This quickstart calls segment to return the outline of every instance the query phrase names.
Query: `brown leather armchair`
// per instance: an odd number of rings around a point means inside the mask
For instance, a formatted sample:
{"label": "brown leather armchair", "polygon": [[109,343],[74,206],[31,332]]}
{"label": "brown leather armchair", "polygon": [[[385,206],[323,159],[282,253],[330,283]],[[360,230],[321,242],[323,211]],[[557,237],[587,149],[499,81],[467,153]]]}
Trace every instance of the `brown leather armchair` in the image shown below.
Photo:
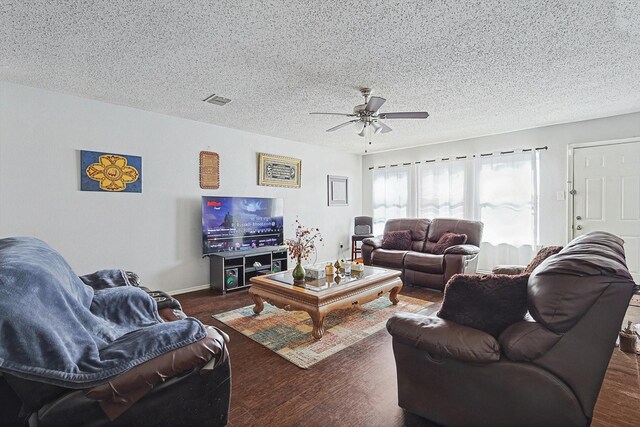
{"label": "brown leather armchair", "polygon": [[401,407],[436,423],[451,426],[589,426],[598,395],[634,285],[625,263],[623,241],[614,235],[595,231],[575,239],[559,253],[548,258],[532,272],[527,283],[527,304],[531,318],[511,324],[497,338],[485,332],[450,321],[418,314],[397,314],[387,322],[387,328],[393,337],[393,345],[398,377],[398,400]]}

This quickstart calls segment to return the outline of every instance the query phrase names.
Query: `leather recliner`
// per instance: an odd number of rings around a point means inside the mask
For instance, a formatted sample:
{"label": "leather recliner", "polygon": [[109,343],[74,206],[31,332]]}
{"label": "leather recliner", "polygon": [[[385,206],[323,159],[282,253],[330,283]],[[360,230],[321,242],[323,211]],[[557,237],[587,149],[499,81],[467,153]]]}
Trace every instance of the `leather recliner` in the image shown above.
{"label": "leather recliner", "polygon": [[[132,360],[128,369],[116,375],[105,375],[105,380],[87,385],[55,382],[8,367],[0,368],[0,426],[139,426],[222,426],[227,425],[231,391],[231,371],[226,343],[229,339],[223,332],[211,326],[203,325],[204,331],[200,339],[180,342],[167,342],[168,351],[139,361]],[[157,302],[149,302],[157,312],[160,327],[165,323],[192,321],[181,310],[180,304],[165,293],[140,287],[137,276],[129,271],[126,275],[120,270],[105,270],[79,278],[85,286],[97,289],[108,287],[139,287]],[[0,240],[6,243],[0,249],[0,269],[3,273],[0,287],[10,289],[9,282],[22,283],[33,278],[35,273],[25,274],[16,266],[36,263],[30,258],[18,261],[13,248],[22,244],[43,253],[42,258],[59,257],[55,251],[36,239],[11,238]],[[67,271],[57,263],[51,273],[42,285],[54,289],[71,288],[67,279]],[[30,348],[46,360],[53,342],[39,337],[28,344]],[[142,316],[129,306],[123,308],[115,302],[107,311],[120,318]],[[0,310],[0,320],[3,326],[18,325],[4,310]],[[0,328],[3,334],[18,336],[21,330],[19,326]],[[34,319],[45,318],[44,313],[29,313],[30,307],[24,306],[24,313]],[[117,280],[107,282],[102,272],[116,273]],[[16,299],[28,301],[34,295],[28,294]],[[166,335],[156,335],[159,341],[172,339]],[[141,337],[137,330],[123,336]],[[137,289],[131,289],[136,295],[142,293]],[[131,357],[123,353],[121,358]]]}
{"label": "leather recliner", "polygon": [[[212,327],[207,327],[208,336],[202,340],[163,355],[142,364],[106,383],[87,390],[71,389],[24,379],[5,373],[0,373],[0,427],[14,427],[26,425],[42,427],[71,426],[95,427],[102,426],[222,426],[227,425],[231,393],[231,371],[224,333]],[[186,317],[176,300],[168,299],[166,303],[159,303],[159,314],[166,322]],[[111,409],[120,412],[118,399],[128,408],[113,420],[106,413]],[[130,407],[126,400],[136,400],[140,393],[147,393]],[[158,291],[148,291],[152,295]]]}
{"label": "leather recliner", "polygon": [[527,281],[527,304],[531,319],[512,323],[496,338],[486,332],[436,317],[404,313],[395,315],[386,324],[392,336],[398,380],[398,401],[400,406],[435,423],[450,426],[585,426],[590,424],[598,394],[631,296],[634,284],[625,262],[622,239],[605,232],[593,232],[574,239],[559,253],[548,258],[533,271]]}

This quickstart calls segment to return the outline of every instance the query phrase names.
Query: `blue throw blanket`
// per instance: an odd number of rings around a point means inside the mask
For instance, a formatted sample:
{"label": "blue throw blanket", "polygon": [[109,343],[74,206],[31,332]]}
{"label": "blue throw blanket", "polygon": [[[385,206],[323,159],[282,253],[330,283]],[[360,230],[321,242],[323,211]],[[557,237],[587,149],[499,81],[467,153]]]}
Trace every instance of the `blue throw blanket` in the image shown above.
{"label": "blue throw blanket", "polygon": [[198,341],[206,336],[205,328],[198,320],[191,318],[165,323],[159,317],[155,301],[139,288],[129,285],[124,272],[117,270],[100,271],[86,281],[97,288],[87,285],[75,274],[62,256],[42,241],[28,237],[0,239],[0,370],[24,378],[71,388],[87,388],[104,382],[139,364],[172,350]]}

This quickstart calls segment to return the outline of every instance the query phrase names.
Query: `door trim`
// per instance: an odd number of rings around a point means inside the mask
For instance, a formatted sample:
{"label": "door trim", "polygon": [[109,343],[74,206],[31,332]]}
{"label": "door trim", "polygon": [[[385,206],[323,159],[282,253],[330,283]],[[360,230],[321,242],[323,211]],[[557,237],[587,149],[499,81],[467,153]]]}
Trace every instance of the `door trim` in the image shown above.
{"label": "door trim", "polygon": [[628,143],[640,142],[640,137],[632,137],[628,138],[611,140],[575,143],[568,144],[567,149],[567,157],[568,161],[567,168],[567,210],[567,237],[567,243],[573,239],[573,221],[574,217],[573,196],[569,193],[573,190],[574,178],[574,150],[576,149],[600,146],[604,146]]}

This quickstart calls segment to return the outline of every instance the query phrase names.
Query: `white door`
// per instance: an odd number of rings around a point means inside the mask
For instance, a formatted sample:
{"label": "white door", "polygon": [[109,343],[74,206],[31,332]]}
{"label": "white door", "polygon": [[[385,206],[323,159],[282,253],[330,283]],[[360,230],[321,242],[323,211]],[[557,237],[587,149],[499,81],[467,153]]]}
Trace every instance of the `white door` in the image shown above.
{"label": "white door", "polygon": [[572,225],[573,237],[593,231],[599,230],[608,231],[621,237],[625,242],[624,247],[628,267],[636,283],[640,283],[640,140],[631,142],[606,145],[573,148],[573,214]]}

